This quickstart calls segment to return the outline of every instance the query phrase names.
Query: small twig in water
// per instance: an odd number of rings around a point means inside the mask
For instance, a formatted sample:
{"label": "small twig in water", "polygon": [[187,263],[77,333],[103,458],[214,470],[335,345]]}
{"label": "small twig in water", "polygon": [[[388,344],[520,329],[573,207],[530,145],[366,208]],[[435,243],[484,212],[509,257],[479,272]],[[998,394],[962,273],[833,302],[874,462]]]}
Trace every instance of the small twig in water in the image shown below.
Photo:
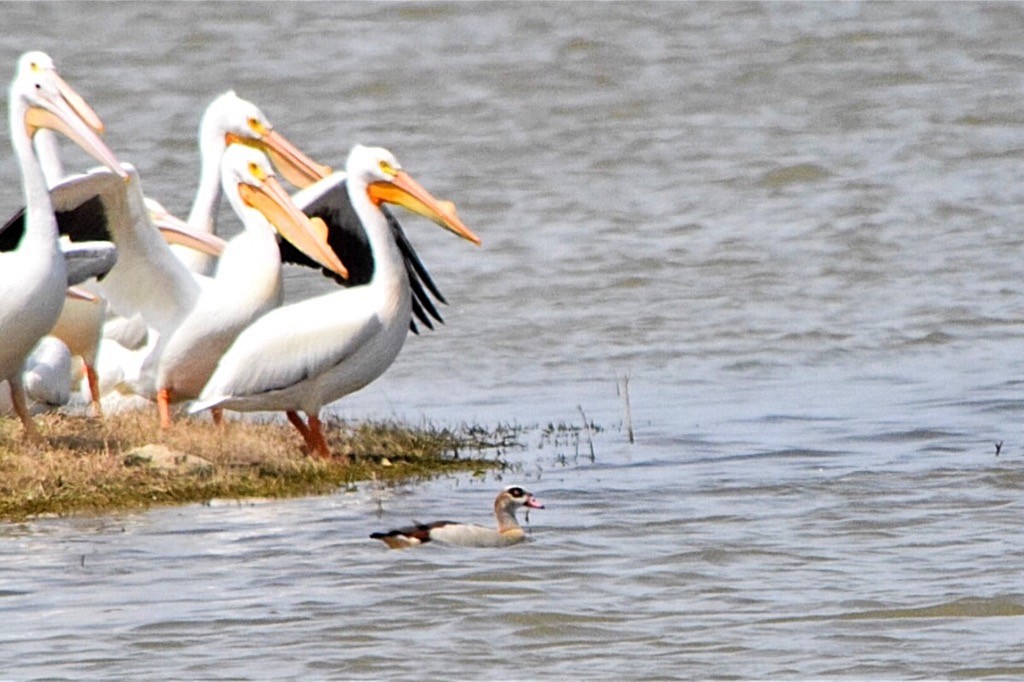
{"label": "small twig in water", "polygon": [[628,440],[630,444],[634,444],[634,433],[633,426],[629,393],[629,376],[627,375],[623,378],[621,391],[618,382],[616,383],[617,393],[623,397],[624,403]]}
{"label": "small twig in water", "polygon": [[995,456],[999,456],[1003,445],[1003,441],[999,441],[995,443]]}
{"label": "small twig in water", "polygon": [[583,419],[583,424],[587,434],[591,462],[594,462],[596,459],[593,442],[591,427],[581,405],[576,405]]}

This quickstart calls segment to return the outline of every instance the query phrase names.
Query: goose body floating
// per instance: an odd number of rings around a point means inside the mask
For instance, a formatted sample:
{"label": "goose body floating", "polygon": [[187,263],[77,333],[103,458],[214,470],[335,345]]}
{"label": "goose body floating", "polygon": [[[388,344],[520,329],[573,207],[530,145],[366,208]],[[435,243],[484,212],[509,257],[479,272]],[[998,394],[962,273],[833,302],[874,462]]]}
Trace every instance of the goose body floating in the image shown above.
{"label": "goose body floating", "polygon": [[[296,202],[307,214],[322,219],[334,232],[339,214],[356,219],[364,250],[353,262],[365,261],[369,264],[358,280],[360,284],[271,310],[245,329],[221,358],[215,372],[190,410],[194,412],[215,407],[240,411],[285,411],[290,422],[300,431],[310,452],[329,459],[331,453],[322,432],[319,414],[323,406],[370,384],[390,366],[406,339],[413,313],[413,298],[408,261],[380,204],[386,202],[398,204],[430,219],[475,245],[481,242],[456,216],[451,204],[439,202],[407,174],[388,150],[355,145],[348,156],[345,176],[327,178],[296,195]],[[354,255],[347,251],[342,255],[348,260]]]}
{"label": "goose body floating", "polygon": [[0,378],[9,382],[13,406],[30,438],[41,439],[26,408],[21,373],[24,362],[30,351],[53,326],[61,312],[67,287],[67,266],[59,245],[56,219],[45,176],[32,144],[36,130],[47,128],[64,134],[122,178],[124,173],[115,157],[98,136],[103,124],[85,101],[58,75],[51,59],[42,52],[29,52],[19,59],[17,72],[9,90],[9,113],[11,140],[21,172],[25,203],[24,234],[15,248],[0,254],[0,339]]}
{"label": "goose body floating", "polygon": [[372,533],[369,538],[380,540],[393,549],[405,549],[434,541],[453,545],[475,547],[502,547],[517,544],[525,540],[526,536],[516,517],[518,508],[541,509],[545,508],[531,493],[518,486],[509,486],[499,493],[494,502],[494,512],[497,523],[497,528],[447,521],[438,521],[426,524],[418,523],[404,528]]}

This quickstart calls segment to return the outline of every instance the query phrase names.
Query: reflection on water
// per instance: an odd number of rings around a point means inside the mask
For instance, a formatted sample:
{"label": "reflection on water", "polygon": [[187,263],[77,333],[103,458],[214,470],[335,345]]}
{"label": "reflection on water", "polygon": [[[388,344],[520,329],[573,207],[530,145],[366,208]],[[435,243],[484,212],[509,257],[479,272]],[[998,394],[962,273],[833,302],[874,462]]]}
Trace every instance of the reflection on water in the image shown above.
{"label": "reflection on water", "polygon": [[[386,145],[436,195],[452,199],[485,246],[477,250],[410,216],[405,228],[451,303],[441,329],[412,339],[384,379],[336,405],[340,414],[418,420],[580,424],[581,410],[604,430],[588,436],[555,442],[532,430],[505,480],[456,478],[391,491],[373,488],[312,500],[167,509],[127,516],[42,521],[0,527],[0,610],[19,625],[0,634],[0,668],[7,677],[207,678],[966,677],[1024,675],[1021,620],[1021,363],[1020,206],[1024,200],[1024,121],[1019,104],[1024,9],[1014,4],[208,4],[144,3],[102,8],[35,3],[5,6],[4,55],[45,48],[106,121],[111,148],[139,167],[148,192],[184,214],[196,182],[195,127],[204,104],[229,86],[261,105],[280,130],[316,158],[339,166],[352,142]],[[487,522],[494,490],[512,480],[527,483],[548,505],[530,518],[533,542],[501,554],[434,547],[391,553],[365,537],[377,527],[437,516]],[[636,445],[627,444],[619,382],[629,376]],[[0,203],[20,204],[15,168],[1,165]],[[325,290],[320,279],[289,272],[289,297]]]}

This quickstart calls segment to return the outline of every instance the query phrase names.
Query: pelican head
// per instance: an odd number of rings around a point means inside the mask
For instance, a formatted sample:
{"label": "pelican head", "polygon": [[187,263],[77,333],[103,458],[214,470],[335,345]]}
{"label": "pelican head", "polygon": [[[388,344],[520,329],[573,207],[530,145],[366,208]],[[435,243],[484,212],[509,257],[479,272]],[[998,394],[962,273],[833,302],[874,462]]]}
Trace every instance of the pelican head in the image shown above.
{"label": "pelican head", "polygon": [[226,195],[239,198],[238,204],[247,211],[255,211],[283,237],[315,261],[344,278],[348,278],[348,271],[326,240],[326,231],[322,222],[315,224],[297,208],[276,177],[266,155],[258,149],[243,144],[233,144],[226,149],[221,163],[223,188]]}
{"label": "pelican head", "polygon": [[235,144],[250,145],[266,153],[273,161],[274,165],[288,181],[296,187],[303,188],[331,174],[331,168],[317,163],[304,154],[273,128],[270,122],[256,105],[237,96],[234,91],[228,91],[215,99],[206,110],[201,125],[202,140],[210,140],[209,144],[217,144],[225,147]]}
{"label": "pelican head", "polygon": [[67,136],[97,160],[122,177],[128,178],[114,155],[99,137],[104,125],[90,106],[58,74],[53,61],[46,53],[33,51],[22,55],[19,60],[16,75],[11,85],[12,100],[16,97],[23,103],[25,131],[30,139],[42,128],[58,131]]}
{"label": "pelican head", "polygon": [[384,202],[396,204],[425,217],[466,240],[480,246],[481,241],[456,215],[454,204],[436,199],[404,170],[391,152],[382,148],[357,145],[350,151],[346,167],[348,175],[366,184],[368,197],[377,205]]}

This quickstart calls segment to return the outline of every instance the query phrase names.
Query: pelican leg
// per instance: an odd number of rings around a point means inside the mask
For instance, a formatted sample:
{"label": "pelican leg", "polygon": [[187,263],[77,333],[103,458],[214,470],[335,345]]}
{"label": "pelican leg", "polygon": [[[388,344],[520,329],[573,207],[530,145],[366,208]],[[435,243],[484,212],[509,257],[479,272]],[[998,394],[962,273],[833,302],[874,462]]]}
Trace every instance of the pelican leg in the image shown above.
{"label": "pelican leg", "polygon": [[157,394],[157,403],[160,420],[160,425],[162,429],[166,429],[170,428],[172,424],[170,412],[171,392],[170,388],[160,388]]}
{"label": "pelican leg", "polygon": [[8,379],[12,402],[15,412],[23,424],[27,438],[36,443],[44,443],[45,441],[39,432],[28,410],[25,394],[20,372],[18,372]]}
{"label": "pelican leg", "polygon": [[100,400],[101,396],[100,393],[98,376],[94,368],[90,364],[85,364],[85,372],[90,392],[92,405],[96,416],[102,419],[104,415],[102,409]]}
{"label": "pelican leg", "polygon": [[310,444],[310,437],[311,439],[310,431],[300,415],[294,411],[287,411],[286,415],[289,421],[300,433],[308,445]]}
{"label": "pelican leg", "polygon": [[[326,458],[330,458],[330,453],[326,446],[325,440],[323,446],[326,451],[326,456],[319,443],[310,426],[308,426],[300,415],[294,411],[286,411],[289,422],[299,431],[303,438],[306,446],[304,450],[305,454],[311,454],[315,453]],[[320,439],[322,442],[323,438],[321,433]]]}
{"label": "pelican leg", "polygon": [[[311,446],[315,452],[325,459],[331,459],[336,457],[330,448],[323,433],[318,415],[308,415],[311,438]],[[342,463],[349,464],[349,458],[346,454],[336,458]]]}
{"label": "pelican leg", "polygon": [[311,443],[312,449],[321,457],[328,460],[332,458],[332,454],[330,449],[322,432],[321,425],[318,415],[308,415],[309,429],[311,437]]}

